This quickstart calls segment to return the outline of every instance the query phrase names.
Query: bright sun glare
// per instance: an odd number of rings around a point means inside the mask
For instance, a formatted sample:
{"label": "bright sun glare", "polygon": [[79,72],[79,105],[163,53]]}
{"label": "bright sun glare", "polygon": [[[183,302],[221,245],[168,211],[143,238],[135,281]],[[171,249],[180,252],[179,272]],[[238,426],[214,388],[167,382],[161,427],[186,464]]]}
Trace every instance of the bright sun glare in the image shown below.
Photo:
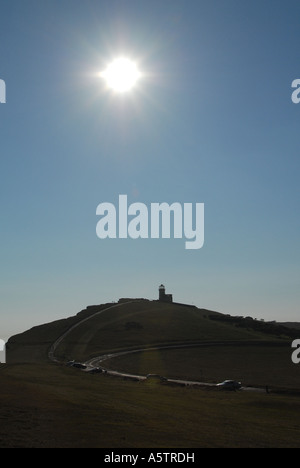
{"label": "bright sun glare", "polygon": [[107,86],[116,92],[120,93],[124,93],[129,91],[135,86],[141,75],[135,63],[129,59],[125,58],[118,58],[108,65],[108,67],[101,73],[101,77],[106,81]]}

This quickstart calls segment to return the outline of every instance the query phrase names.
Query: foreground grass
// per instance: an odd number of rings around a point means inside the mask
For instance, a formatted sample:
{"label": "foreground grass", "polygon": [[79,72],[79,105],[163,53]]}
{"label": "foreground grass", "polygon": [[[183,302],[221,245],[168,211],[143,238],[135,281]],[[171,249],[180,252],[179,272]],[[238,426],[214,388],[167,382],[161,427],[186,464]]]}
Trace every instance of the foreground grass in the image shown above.
{"label": "foreground grass", "polygon": [[296,397],[289,397],[277,395],[251,394],[244,392],[220,392],[213,390],[173,387],[160,384],[141,383],[121,380],[113,377],[94,375],[87,375],[82,372],[51,364],[42,366],[29,364],[5,366],[0,369],[1,386],[0,391],[0,447],[64,447],[135,448],[140,447],[163,448],[234,447],[300,447],[300,399]]}

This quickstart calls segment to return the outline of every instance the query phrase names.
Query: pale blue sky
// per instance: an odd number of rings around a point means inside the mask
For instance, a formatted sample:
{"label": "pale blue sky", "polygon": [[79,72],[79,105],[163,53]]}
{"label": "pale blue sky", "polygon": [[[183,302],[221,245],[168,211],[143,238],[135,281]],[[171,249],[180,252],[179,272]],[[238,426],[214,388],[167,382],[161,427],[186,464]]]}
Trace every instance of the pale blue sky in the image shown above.
{"label": "pale blue sky", "polygon": [[[92,0],[88,1],[66,0],[1,0],[0,5],[0,78],[6,81],[8,103],[0,105],[1,244],[0,253],[0,336],[4,338],[35,325],[74,314],[89,304],[107,302],[125,296],[157,298],[159,284],[163,282],[176,300],[234,315],[247,315],[268,320],[299,320],[300,272],[299,232],[300,106],[291,103],[292,81],[300,76],[300,1],[256,0],[250,2],[241,0]],[[185,251],[183,240],[99,240],[96,236],[96,206],[102,202],[117,203],[119,194],[128,194],[129,203],[180,202],[205,203],[205,246],[199,251]],[[112,96],[96,75],[112,59],[121,54],[127,54],[138,62],[145,76],[131,96]]]}

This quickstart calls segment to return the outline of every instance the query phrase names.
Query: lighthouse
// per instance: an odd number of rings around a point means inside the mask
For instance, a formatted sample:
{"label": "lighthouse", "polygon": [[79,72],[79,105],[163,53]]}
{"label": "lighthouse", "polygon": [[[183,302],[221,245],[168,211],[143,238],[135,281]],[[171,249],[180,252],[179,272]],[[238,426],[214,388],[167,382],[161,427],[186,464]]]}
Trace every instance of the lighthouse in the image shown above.
{"label": "lighthouse", "polygon": [[164,302],[168,302],[172,303],[173,301],[173,296],[170,294],[166,294],[166,290],[164,285],[162,283],[159,287],[159,301]]}

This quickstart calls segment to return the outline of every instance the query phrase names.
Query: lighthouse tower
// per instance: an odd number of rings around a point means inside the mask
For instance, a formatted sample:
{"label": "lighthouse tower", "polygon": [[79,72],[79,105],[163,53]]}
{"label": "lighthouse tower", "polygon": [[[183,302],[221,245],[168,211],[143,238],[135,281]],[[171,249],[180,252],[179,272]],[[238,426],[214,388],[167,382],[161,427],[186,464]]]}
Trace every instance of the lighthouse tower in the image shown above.
{"label": "lighthouse tower", "polygon": [[166,302],[173,302],[173,296],[170,294],[166,294],[165,286],[162,283],[159,287],[159,301]]}
{"label": "lighthouse tower", "polygon": [[159,299],[160,301],[164,301],[165,295],[166,297],[165,291],[165,287],[162,283],[159,287]]}

